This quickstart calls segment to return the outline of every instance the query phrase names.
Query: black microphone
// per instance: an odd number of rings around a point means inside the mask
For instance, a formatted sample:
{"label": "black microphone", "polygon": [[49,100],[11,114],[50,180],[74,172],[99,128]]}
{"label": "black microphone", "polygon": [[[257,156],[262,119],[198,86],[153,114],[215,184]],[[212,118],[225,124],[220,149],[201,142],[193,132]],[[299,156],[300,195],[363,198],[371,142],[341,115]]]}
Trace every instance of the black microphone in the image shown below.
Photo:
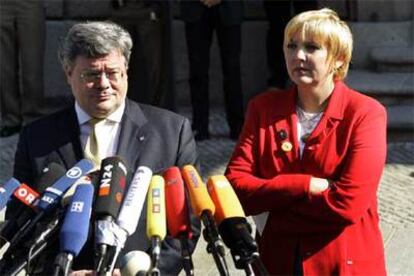
{"label": "black microphone", "polygon": [[37,206],[40,197],[39,193],[41,193],[48,187],[54,183],[65,174],[65,169],[60,165],[56,163],[50,163],[42,170],[42,174],[37,178],[33,186],[37,188],[37,191],[36,191],[24,183],[14,192],[14,205],[8,206],[13,210],[8,210],[9,219],[6,222],[1,232],[0,245],[2,247],[1,251],[5,254],[0,259],[0,274],[4,274],[2,269],[9,267],[12,262],[14,262],[15,254],[10,248],[10,241],[15,238],[20,229],[27,227],[33,217],[35,217],[38,211]]}
{"label": "black microphone", "polygon": [[76,164],[71,169],[67,171],[65,175],[58,179],[52,186],[48,187],[42,195],[37,205],[37,209],[39,210],[38,214],[21,228],[13,237],[10,242],[10,246],[9,251],[17,247],[22,239],[32,232],[38,222],[46,215],[50,214],[51,211],[54,211],[59,204],[63,194],[81,177],[87,174],[94,166],[92,162],[86,159],[83,159]]}
{"label": "black microphone", "polygon": [[12,211],[13,215],[10,219],[6,221],[4,226],[1,231],[0,238],[0,246],[2,247],[9,243],[20,229],[33,217],[34,217],[37,211],[36,206],[39,199],[39,193],[41,193],[48,187],[55,183],[59,178],[65,174],[65,169],[60,165],[56,163],[51,163],[44,168],[41,175],[39,177],[35,182],[36,191],[24,183],[14,192],[15,202],[17,199],[20,203],[16,206],[12,207],[17,209]]}
{"label": "black microphone", "polygon": [[[50,213],[37,223],[32,235],[33,238],[27,237],[28,241],[24,241],[30,246],[26,255],[19,258],[15,258],[11,267],[3,274],[10,275],[16,275],[26,267],[26,271],[30,271],[31,265],[38,256],[47,248],[54,244],[58,237],[57,233],[61,224],[62,218],[66,209],[66,206],[72,203],[75,192],[78,186],[91,185],[91,181],[89,176],[82,176],[68,189],[62,197],[59,207],[54,210],[55,211]],[[78,226],[78,228],[82,228],[82,226]]]}
{"label": "black microphone", "polygon": [[109,269],[110,264],[108,263],[113,259],[111,255],[115,254],[114,250],[116,243],[114,231],[117,231],[119,227],[116,225],[115,220],[118,214],[123,198],[126,182],[127,169],[120,157],[115,156],[113,157],[109,157],[102,160],[100,173],[98,183],[98,192],[95,204],[95,243],[96,247],[95,254],[95,269],[99,275],[104,275]]}

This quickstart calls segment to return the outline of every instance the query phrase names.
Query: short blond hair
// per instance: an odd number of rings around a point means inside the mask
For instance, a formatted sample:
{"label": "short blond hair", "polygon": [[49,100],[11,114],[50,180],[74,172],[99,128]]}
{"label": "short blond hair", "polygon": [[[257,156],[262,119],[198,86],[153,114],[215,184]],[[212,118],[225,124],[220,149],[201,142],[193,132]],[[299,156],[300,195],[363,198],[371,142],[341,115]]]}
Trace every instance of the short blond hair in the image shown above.
{"label": "short blond hair", "polygon": [[[334,71],[333,80],[342,80],[345,78],[348,71],[352,55],[353,43],[352,33],[349,27],[345,22],[341,20],[336,12],[328,8],[324,8],[319,10],[314,10],[303,12],[297,15],[290,20],[285,29],[284,36],[284,45],[285,47],[294,36],[299,33],[304,40],[311,38],[314,41],[326,47],[328,51],[328,59]],[[343,65],[338,68],[334,68],[335,61],[339,60],[343,61]]]}

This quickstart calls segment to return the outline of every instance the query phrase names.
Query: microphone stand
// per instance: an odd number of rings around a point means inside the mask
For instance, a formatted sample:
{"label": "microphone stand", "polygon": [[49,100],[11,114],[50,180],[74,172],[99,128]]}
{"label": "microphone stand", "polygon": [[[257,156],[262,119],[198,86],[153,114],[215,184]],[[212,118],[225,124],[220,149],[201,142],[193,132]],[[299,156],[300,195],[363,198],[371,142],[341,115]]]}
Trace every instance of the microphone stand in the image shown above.
{"label": "microphone stand", "polygon": [[183,264],[183,267],[186,274],[186,276],[193,276],[194,274],[194,268],[193,263],[190,252],[189,251],[189,247],[187,238],[185,234],[181,234],[180,237],[180,241],[182,249],[181,252]]}
{"label": "microphone stand", "polygon": [[155,236],[151,238],[152,245],[152,249],[151,256],[152,267],[149,273],[149,275],[154,276],[158,276],[160,275],[160,271],[158,267],[159,260],[160,256],[161,247],[160,245],[161,241],[159,237],[157,236]]}
{"label": "microphone stand", "polygon": [[259,256],[257,244],[251,235],[251,228],[244,218],[234,218],[234,219],[222,221],[220,225],[219,224],[220,233],[227,246],[229,247],[236,269],[243,269],[247,275],[255,275],[252,264],[253,264],[257,271],[259,275],[269,275],[264,265],[260,259]]}
{"label": "microphone stand", "polygon": [[217,267],[221,276],[229,276],[229,274],[225,258],[225,249],[223,244],[219,237],[218,231],[211,216],[207,211],[203,211],[201,215],[202,222],[205,227],[203,231],[203,236],[207,243],[207,252],[212,254]]}
{"label": "microphone stand", "polygon": [[74,255],[67,253],[60,253],[62,254],[58,254],[56,259],[55,260],[55,267],[54,276],[57,276],[62,275],[66,276],[69,274],[69,270],[72,264]]}
{"label": "microphone stand", "polygon": [[[7,271],[3,274],[6,275],[13,276],[17,276],[27,265],[29,262],[28,258],[24,258],[19,261]],[[55,241],[57,237],[52,235],[51,239],[53,240],[47,240],[43,241],[40,245],[38,245],[37,249],[32,252],[31,256],[31,260],[32,260],[38,256],[47,246]]]}

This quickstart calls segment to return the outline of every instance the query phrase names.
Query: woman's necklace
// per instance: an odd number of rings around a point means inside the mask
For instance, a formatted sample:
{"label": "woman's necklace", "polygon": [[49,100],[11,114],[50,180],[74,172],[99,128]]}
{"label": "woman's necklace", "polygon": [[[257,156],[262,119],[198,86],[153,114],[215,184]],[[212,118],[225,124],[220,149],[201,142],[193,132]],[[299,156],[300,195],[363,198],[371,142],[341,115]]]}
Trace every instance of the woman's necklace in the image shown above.
{"label": "woman's necklace", "polygon": [[301,141],[305,143],[308,138],[312,132],[315,128],[317,124],[320,120],[323,114],[322,110],[321,112],[313,113],[304,111],[303,109],[298,106],[297,105],[296,109],[298,120],[301,126],[301,131],[302,129],[300,136]]}

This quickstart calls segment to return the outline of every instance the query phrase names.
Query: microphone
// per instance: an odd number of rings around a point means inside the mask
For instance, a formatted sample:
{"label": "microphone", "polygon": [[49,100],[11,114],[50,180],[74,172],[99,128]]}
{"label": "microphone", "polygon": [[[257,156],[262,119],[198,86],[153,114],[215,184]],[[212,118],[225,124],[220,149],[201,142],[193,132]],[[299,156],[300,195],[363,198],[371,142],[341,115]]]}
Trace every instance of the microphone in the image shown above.
{"label": "microphone", "polygon": [[168,230],[171,236],[180,240],[182,250],[181,251],[183,263],[183,267],[187,275],[194,275],[194,269],[189,247],[188,243],[188,239],[191,239],[192,233],[185,193],[184,184],[180,171],[178,167],[171,167],[163,173],[163,175],[165,182],[165,196],[166,206],[167,224]]}
{"label": "microphone", "polygon": [[121,260],[120,264],[121,274],[123,276],[145,276],[150,269],[151,267],[151,260],[148,254],[142,251],[141,251],[135,250],[137,251],[131,251],[126,254]]}
{"label": "microphone", "polygon": [[[9,275],[15,275],[17,274],[26,267],[29,268],[31,263],[49,244],[53,241],[57,240],[57,235],[55,235],[60,224],[61,219],[63,216],[63,210],[66,209],[66,205],[70,204],[78,186],[91,185],[91,179],[87,176],[82,176],[68,189],[62,197],[61,203],[59,207],[63,208],[57,208],[55,212],[50,213],[45,221],[40,221],[37,225],[36,223],[36,228],[34,236],[30,242],[29,241],[30,247],[28,250],[27,257],[18,259],[12,263],[14,263],[12,268],[8,270],[5,274]],[[56,270],[56,273],[59,273],[59,270]],[[73,187],[76,187],[74,190]],[[40,231],[36,231],[37,230],[42,230]]]}
{"label": "microphone", "polygon": [[146,230],[148,239],[150,239],[152,244],[152,249],[151,253],[152,265],[150,273],[152,275],[160,275],[160,272],[158,268],[159,259],[161,251],[161,241],[165,238],[166,234],[166,222],[165,199],[164,184],[164,180],[161,176],[157,175],[152,175],[151,181],[147,196],[147,217]]}
{"label": "microphone", "polygon": [[18,180],[14,178],[10,178],[7,182],[0,187],[0,210],[2,210],[6,205],[9,199],[15,190],[20,186],[20,182]]}
{"label": "microphone", "polygon": [[202,181],[201,178],[193,165],[185,165],[182,170],[182,175],[187,188],[189,192],[191,204],[193,211],[196,216],[200,217],[203,224],[204,225],[203,236],[207,243],[207,252],[212,253],[216,265],[221,275],[229,275],[229,274],[225,258],[225,249],[223,244],[219,237],[218,230],[213,218],[215,211],[215,207],[209,195],[206,187]]}
{"label": "microphone", "polygon": [[13,194],[15,198],[17,198],[20,202],[36,211],[37,211],[36,205],[37,205],[40,198],[39,196],[40,196],[38,192],[37,192],[29,186],[24,183],[22,183]]}
{"label": "microphone", "polygon": [[257,268],[260,272],[260,275],[268,275],[267,272],[259,258],[258,248],[254,239],[251,235],[252,230],[250,225],[245,218],[245,214],[235,192],[225,176],[217,175],[209,178],[207,184],[208,190],[216,207],[215,219],[218,226],[219,232],[226,246],[229,247],[236,268],[240,269],[244,269],[247,275],[254,275],[252,265],[254,261]]}
{"label": "microphone", "polygon": [[60,231],[60,252],[55,260],[56,269],[55,270],[55,275],[59,275],[61,271],[66,276],[68,274],[71,267],[73,258],[77,256],[86,242],[88,237],[90,220],[94,193],[94,187],[90,181],[90,180],[79,184],[76,189],[70,204],[67,209]]}
{"label": "microphone", "polygon": [[[95,269],[100,276],[108,272],[108,262],[111,258],[113,254],[113,247],[116,246],[116,233],[120,231],[114,220],[117,216],[120,208],[126,183],[127,168],[121,158],[117,156],[104,158],[101,163],[101,168],[98,180],[99,187],[95,205],[95,243],[96,247],[95,254]],[[111,246],[111,252],[108,252],[108,246]]]}
{"label": "microphone", "polygon": [[191,206],[193,210],[194,216],[201,217],[204,213],[206,216],[210,216],[214,215],[215,211],[215,207],[207,191],[206,187],[202,181],[201,178],[195,168],[191,165],[185,165],[182,170],[182,176],[186,185],[190,198]]}
{"label": "microphone", "polygon": [[[17,263],[12,259],[15,259],[13,248],[10,248],[10,241],[16,240],[20,230],[26,228],[38,211],[37,209],[37,205],[40,198],[39,193],[41,193],[48,187],[54,183],[65,174],[66,170],[60,165],[56,163],[50,163],[44,168],[39,176],[35,181],[34,187],[38,190],[36,191],[27,185],[23,183],[14,193],[15,200],[8,206],[7,215],[9,216],[9,220],[5,224],[1,232],[1,237],[0,241],[2,248],[1,250],[5,253],[0,262],[0,274],[5,274],[3,269],[11,266],[10,263]],[[22,267],[23,270],[24,265]]]}
{"label": "microphone", "polygon": [[37,211],[36,206],[37,202],[39,199],[39,193],[43,192],[46,188],[54,183],[65,173],[65,169],[57,163],[52,163],[43,169],[42,173],[35,182],[36,183],[37,191],[34,190],[24,183],[14,192],[14,197],[19,201],[23,203],[10,207],[18,210],[12,210],[13,214],[5,224],[1,231],[0,244],[2,247],[12,239],[20,229],[24,227],[25,224],[29,222],[30,218],[34,216],[35,212]]}
{"label": "microphone", "polygon": [[145,201],[146,197],[149,187],[151,181],[152,173],[151,169],[145,166],[140,166],[135,173],[133,178],[130,184],[121,207],[117,220],[117,224],[129,234],[127,235],[131,235],[135,232]]}
{"label": "microphone", "polygon": [[13,248],[14,249],[19,243],[29,232],[33,230],[38,221],[48,214],[57,207],[63,194],[71,186],[81,177],[86,174],[94,167],[93,163],[87,159],[83,159],[76,164],[71,169],[67,171],[65,175],[58,179],[52,186],[48,187],[42,195],[37,205],[37,209],[39,210],[39,213],[19,230],[10,242],[10,246],[9,251]]}
{"label": "microphone", "polygon": [[119,231],[115,231],[115,253],[110,264],[108,272],[112,272],[115,266],[119,254],[122,248],[124,247],[127,237],[133,234],[136,230],[141,213],[143,208],[150,183],[152,174],[152,171],[148,167],[140,166],[135,173],[123,201],[116,221],[116,225],[119,226]]}

